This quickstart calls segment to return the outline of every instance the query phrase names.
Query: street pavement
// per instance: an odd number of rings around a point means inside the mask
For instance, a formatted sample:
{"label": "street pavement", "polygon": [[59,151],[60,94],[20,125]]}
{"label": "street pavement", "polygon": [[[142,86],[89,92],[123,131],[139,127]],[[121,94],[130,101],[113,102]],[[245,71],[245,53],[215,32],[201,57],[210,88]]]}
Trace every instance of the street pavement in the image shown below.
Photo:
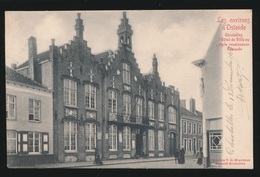
{"label": "street pavement", "polygon": [[67,168],[82,169],[86,168],[90,169],[110,169],[108,168],[114,169],[118,169],[122,168],[126,169],[177,169],[181,168],[190,169],[202,169],[204,165],[200,165],[196,164],[197,160],[196,158],[192,157],[186,157],[185,162],[185,164],[181,164],[175,163],[175,161],[173,157],[163,157],[159,158],[154,158],[142,159],[144,158],[136,159],[112,160],[109,160],[103,161],[103,165],[97,165],[92,163],[94,162],[75,162],[61,163],[45,164],[29,166],[9,167],[12,168],[23,168],[30,169],[34,168],[39,169],[48,168],[46,169],[53,168]]}

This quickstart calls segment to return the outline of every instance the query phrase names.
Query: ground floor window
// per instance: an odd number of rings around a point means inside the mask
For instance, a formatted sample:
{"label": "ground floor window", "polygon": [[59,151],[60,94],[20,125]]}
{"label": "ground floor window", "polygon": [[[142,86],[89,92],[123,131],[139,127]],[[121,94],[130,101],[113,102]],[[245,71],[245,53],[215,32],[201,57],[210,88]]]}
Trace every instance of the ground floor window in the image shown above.
{"label": "ground floor window", "polygon": [[187,138],[183,139],[182,147],[183,147],[186,152],[187,150],[187,139],[185,139]]}
{"label": "ground floor window", "polygon": [[210,150],[222,150],[222,132],[220,131],[216,132],[210,132],[209,135],[209,142]]}
{"label": "ground floor window", "polygon": [[192,140],[190,139],[188,139],[188,151],[191,151],[192,149]]}
{"label": "ground floor window", "polygon": [[65,151],[76,151],[77,149],[77,123],[73,122],[65,121],[64,124],[64,147]]}
{"label": "ground floor window", "polygon": [[148,135],[149,139],[148,137],[149,145],[149,150],[154,150],[155,148],[155,144],[154,140],[155,142],[154,137],[154,130],[149,130]]}
{"label": "ground floor window", "polygon": [[131,141],[131,131],[130,127],[126,126],[127,127],[123,127],[123,149],[126,150],[130,150],[131,148],[130,149],[131,145],[130,147],[131,143],[130,145]]}
{"label": "ground floor window", "polygon": [[117,150],[117,127],[116,125],[113,125],[109,126],[109,150]]}
{"label": "ground floor window", "polygon": [[16,154],[17,152],[17,132],[14,130],[7,130],[7,134],[6,132],[7,138],[7,154]]}
{"label": "ground floor window", "polygon": [[198,151],[202,146],[202,140],[200,138],[198,141]]}
{"label": "ground floor window", "polygon": [[40,153],[40,146],[41,148],[40,144],[41,146],[40,141],[41,143],[40,138],[40,133],[38,132],[29,132],[28,135],[28,149],[29,153]]}
{"label": "ground floor window", "polygon": [[162,131],[158,131],[158,149],[160,150],[164,150],[164,132]]}
{"label": "ground floor window", "polygon": [[95,124],[87,123],[85,126],[85,147],[87,151],[90,150],[95,150],[96,146],[96,126]]}

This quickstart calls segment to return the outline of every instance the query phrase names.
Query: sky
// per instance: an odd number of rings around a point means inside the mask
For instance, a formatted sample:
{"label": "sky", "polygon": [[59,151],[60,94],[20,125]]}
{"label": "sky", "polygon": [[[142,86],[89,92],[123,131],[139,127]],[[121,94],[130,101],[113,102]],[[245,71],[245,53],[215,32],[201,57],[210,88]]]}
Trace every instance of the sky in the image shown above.
{"label": "sky", "polygon": [[[199,68],[195,67],[191,62],[205,57],[208,48],[216,30],[218,24],[216,23],[218,12],[213,10],[142,10],[130,11],[126,11],[128,19],[133,31],[132,44],[132,49],[142,74],[151,72],[153,55],[156,54],[159,74],[166,86],[172,85],[179,90],[181,99],[185,99],[187,108],[189,108],[189,99],[193,97],[196,101],[196,108],[201,111],[202,109],[199,85],[199,80],[201,76],[201,72]],[[37,53],[46,52],[51,44],[51,39],[55,39],[55,44],[58,46],[68,43],[76,35],[75,28],[75,20],[77,17],[77,13],[81,13],[81,17],[84,25],[84,38],[88,43],[88,47],[90,47],[93,54],[102,52],[109,49],[113,51],[117,49],[118,40],[117,31],[123,11],[7,11],[5,15],[5,41],[6,57],[5,61],[7,66],[11,66],[12,63],[21,64],[28,59],[28,39],[31,35],[37,38]]]}

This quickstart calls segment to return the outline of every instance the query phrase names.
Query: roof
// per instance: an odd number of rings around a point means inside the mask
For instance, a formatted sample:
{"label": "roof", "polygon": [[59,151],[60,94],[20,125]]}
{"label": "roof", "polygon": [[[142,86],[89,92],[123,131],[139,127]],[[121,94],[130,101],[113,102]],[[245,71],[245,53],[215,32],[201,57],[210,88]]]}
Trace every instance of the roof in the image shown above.
{"label": "roof", "polygon": [[185,115],[195,117],[202,118],[202,113],[196,110],[196,112],[195,110],[196,114],[191,112],[192,111],[190,111],[183,107],[180,107],[180,109],[181,115]]}
{"label": "roof", "polygon": [[7,80],[20,83],[33,86],[39,87],[44,89],[48,89],[47,88],[43,86],[39,83],[37,83],[37,82],[30,79],[31,78],[26,77],[10,68],[6,66],[6,80]]}
{"label": "roof", "polygon": [[[49,51],[45,51],[47,52],[43,52],[37,55],[37,62],[40,63],[49,59]],[[18,69],[23,68],[29,65],[29,60],[26,60],[25,62],[20,65],[15,69]]]}

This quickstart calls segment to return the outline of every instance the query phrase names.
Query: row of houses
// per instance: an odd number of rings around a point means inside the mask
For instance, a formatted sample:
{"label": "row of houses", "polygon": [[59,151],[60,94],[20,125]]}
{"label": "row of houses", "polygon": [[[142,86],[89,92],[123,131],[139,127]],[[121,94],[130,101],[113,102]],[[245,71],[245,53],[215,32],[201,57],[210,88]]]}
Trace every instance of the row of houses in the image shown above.
{"label": "row of houses", "polygon": [[76,35],[69,43],[61,46],[56,46],[54,38],[46,52],[38,53],[36,37],[29,37],[28,42],[29,55],[27,61],[18,66],[12,64],[12,68],[6,67],[6,103],[7,137],[7,165],[28,165],[38,163],[69,162],[82,161],[93,161],[97,152],[103,160],[115,159],[168,157],[173,156],[175,152],[184,147],[188,155],[194,155],[202,145],[202,113],[196,110],[195,99],[190,99],[190,110],[187,109],[185,100],[180,100],[180,92],[173,86],[165,86],[159,75],[157,58],[154,53],[151,64],[152,72],[148,74],[141,73],[132,50],[132,39],[133,31],[124,11],[123,17],[117,31],[118,39],[118,51],[109,50],[94,55],[83,36],[84,26],[80,14],[78,14],[75,27]]}

